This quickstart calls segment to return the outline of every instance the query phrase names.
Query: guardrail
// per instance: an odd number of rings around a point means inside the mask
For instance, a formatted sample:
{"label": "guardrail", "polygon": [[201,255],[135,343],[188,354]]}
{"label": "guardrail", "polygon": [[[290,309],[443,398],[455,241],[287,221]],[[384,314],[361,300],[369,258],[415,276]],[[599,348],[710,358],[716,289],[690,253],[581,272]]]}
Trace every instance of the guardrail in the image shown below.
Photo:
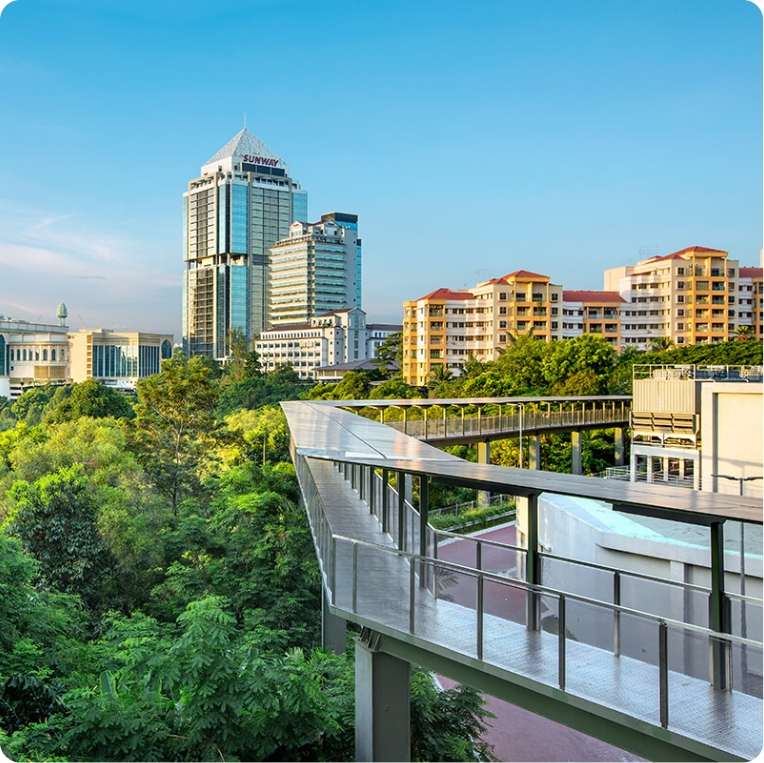
{"label": "guardrail", "polygon": [[[749,680],[748,669],[761,675],[762,645],[756,641],[625,606],[623,576],[644,580],[646,576],[585,563],[590,567],[620,576],[620,601],[608,602],[578,593],[526,582],[485,568],[484,548],[503,545],[476,541],[477,565],[473,567],[437,558],[438,537],[452,534],[428,530],[425,554],[419,553],[418,515],[401,490],[393,490],[382,474],[350,464],[339,464],[342,471],[398,543],[398,548],[350,538],[332,529],[306,457],[296,455],[295,462],[330,603],[340,611],[406,637],[416,637],[472,659],[520,675],[692,737],[717,748],[721,744],[716,727],[701,724],[691,698],[707,692],[737,698],[737,723],[761,725],[761,703],[744,697],[762,699],[761,682]],[[731,664],[729,691],[712,690],[710,653],[724,653]],[[514,556],[516,571],[522,566],[523,548],[503,547]],[[705,593],[699,587],[672,581],[682,593]],[[386,570],[385,578],[367,574],[366,570]],[[558,564],[578,562],[544,555]],[[639,649],[629,647],[627,635],[632,634]]]}
{"label": "guardrail", "polygon": [[408,420],[386,420],[387,425],[410,436],[427,440],[476,436],[500,433],[513,434],[529,431],[560,429],[583,426],[588,427],[599,425],[623,426],[628,424],[629,409],[605,408],[607,409],[581,409],[557,411],[534,411],[503,413],[496,415],[469,415]]}

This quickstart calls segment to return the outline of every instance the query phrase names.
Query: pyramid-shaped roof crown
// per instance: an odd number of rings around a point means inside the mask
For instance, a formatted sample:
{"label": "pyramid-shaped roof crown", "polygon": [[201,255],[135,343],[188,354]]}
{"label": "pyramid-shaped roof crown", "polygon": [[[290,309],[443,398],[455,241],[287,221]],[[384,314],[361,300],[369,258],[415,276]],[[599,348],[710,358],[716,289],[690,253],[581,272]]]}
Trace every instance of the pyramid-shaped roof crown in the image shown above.
{"label": "pyramid-shaped roof crown", "polygon": [[234,165],[242,163],[262,164],[281,168],[289,175],[289,167],[280,157],[250,131],[245,127],[238,133],[203,165],[202,174],[213,172],[220,166],[227,170],[231,170]]}

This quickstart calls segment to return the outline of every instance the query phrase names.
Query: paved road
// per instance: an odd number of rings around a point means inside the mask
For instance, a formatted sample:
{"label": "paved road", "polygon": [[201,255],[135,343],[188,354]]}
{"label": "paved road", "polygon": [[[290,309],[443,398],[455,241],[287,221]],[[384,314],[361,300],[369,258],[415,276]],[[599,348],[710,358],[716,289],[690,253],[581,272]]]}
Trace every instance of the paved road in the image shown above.
{"label": "paved road", "polygon": [[[512,762],[559,761],[640,761],[644,759],[572,729],[491,696],[485,695],[488,710],[498,717],[493,720],[486,741],[493,745],[496,756],[502,761]],[[505,588],[493,590],[489,586],[485,592],[487,610],[497,608],[503,611],[503,616],[507,617],[507,611],[524,615],[525,596],[521,592],[515,593]],[[474,565],[474,543],[457,541],[440,547],[437,554],[440,558],[459,563]],[[514,524],[476,533],[472,536],[513,544],[517,541]],[[474,586],[465,581],[460,581],[446,592],[460,603],[475,602]],[[493,565],[500,557],[483,554],[484,567],[496,569]],[[440,683],[447,689],[457,684],[450,679],[439,676]]]}

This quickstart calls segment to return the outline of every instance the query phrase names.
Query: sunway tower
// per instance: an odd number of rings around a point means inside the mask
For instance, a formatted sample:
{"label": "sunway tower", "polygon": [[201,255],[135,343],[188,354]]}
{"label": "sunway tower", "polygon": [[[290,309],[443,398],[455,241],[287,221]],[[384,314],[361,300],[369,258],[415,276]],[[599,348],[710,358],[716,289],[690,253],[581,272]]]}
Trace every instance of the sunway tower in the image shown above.
{"label": "sunway tower", "polygon": [[245,127],[201,167],[201,177],[191,181],[183,197],[183,247],[185,267],[183,277],[183,346],[189,355],[203,354],[223,361],[228,355],[228,337],[231,329],[239,329],[248,340],[252,340],[268,327],[270,248],[279,240],[288,236],[292,221],[307,222],[307,192],[291,177],[288,165]]}

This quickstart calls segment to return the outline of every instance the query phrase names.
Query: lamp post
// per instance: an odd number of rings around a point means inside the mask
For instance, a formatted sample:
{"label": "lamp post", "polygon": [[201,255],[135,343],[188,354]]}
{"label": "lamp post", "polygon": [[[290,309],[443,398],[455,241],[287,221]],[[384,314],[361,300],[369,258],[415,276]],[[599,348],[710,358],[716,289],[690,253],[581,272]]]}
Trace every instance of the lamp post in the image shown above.
{"label": "lamp post", "polygon": [[519,408],[520,410],[520,417],[519,440],[519,468],[523,468],[523,431],[524,409],[524,404],[518,403],[514,403],[508,402],[507,405]]}

